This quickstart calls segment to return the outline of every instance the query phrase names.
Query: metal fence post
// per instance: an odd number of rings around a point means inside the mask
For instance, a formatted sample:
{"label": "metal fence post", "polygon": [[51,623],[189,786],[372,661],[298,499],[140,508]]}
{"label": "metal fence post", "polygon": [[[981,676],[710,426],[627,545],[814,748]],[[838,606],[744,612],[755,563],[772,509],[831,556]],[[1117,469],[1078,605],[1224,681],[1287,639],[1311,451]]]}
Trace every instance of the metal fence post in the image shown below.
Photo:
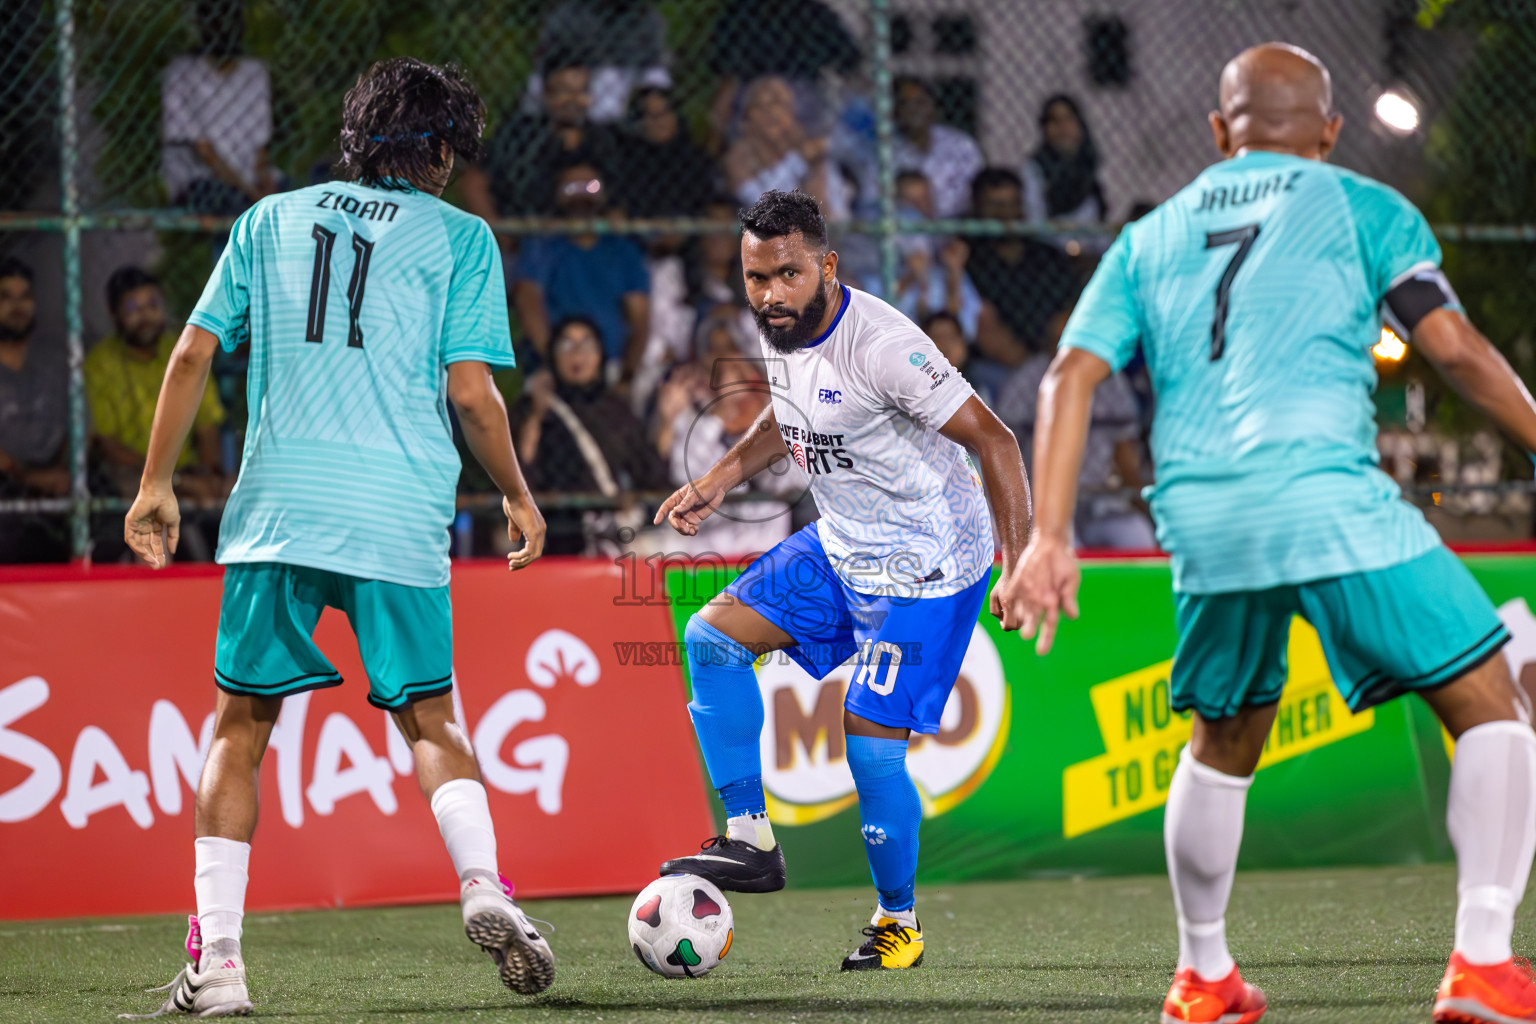
{"label": "metal fence post", "polygon": [[872,81],[874,90],[880,207],[879,230],[881,281],[884,294],[894,300],[896,293],[898,255],[896,240],[897,231],[894,152],[894,110],[891,67],[891,25],[889,0],[871,0],[872,54]]}
{"label": "metal fence post", "polygon": [[60,139],[60,175],[63,227],[64,308],[69,359],[69,448],[71,483],[71,552],[77,560],[89,555],[90,498],[86,470],[86,415],[83,390],[83,362],[84,358],[80,254],[81,226],[76,168],[78,141],[76,111],[76,68],[74,0],[58,0],[56,23],[58,33],[60,93],[58,128]]}

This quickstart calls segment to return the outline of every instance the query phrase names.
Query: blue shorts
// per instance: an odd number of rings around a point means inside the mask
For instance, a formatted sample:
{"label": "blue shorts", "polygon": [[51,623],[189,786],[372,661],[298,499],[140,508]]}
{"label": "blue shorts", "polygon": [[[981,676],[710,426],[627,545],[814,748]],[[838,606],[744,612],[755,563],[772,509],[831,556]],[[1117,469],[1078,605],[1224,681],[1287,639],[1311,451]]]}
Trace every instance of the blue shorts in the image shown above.
{"label": "blue shorts", "polygon": [[395,711],[415,700],[448,693],[452,686],[452,619],[449,587],[419,588],[282,563],[244,563],[225,567],[215,660],[215,683],[226,692],[257,697],[281,697],[342,683],[342,677],[316,645],[311,636],[325,607],[343,610],[351,624],[370,686],[369,703]]}
{"label": "blue shorts", "polygon": [[849,712],[879,724],[929,734],[938,733],[941,716],[959,672],[988,589],[990,572],[958,594],[929,598],[874,597],[850,589],[832,568],[821,542],[817,524],[812,522],[760,557],[726,589],[726,594],[758,612],[796,640],[785,652],[818,681],[857,654],[860,659],[844,705]]}
{"label": "blue shorts", "polygon": [[1174,710],[1192,709],[1208,720],[1229,717],[1244,707],[1278,702],[1288,675],[1287,650],[1292,615],[1300,615],[1316,629],[1333,681],[1350,709],[1356,712],[1410,691],[1430,689],[1453,681],[1495,655],[1510,638],[1493,605],[1462,562],[1443,545],[1418,557],[1383,569],[1256,591],[1176,595],[1179,637],[1169,682]]}

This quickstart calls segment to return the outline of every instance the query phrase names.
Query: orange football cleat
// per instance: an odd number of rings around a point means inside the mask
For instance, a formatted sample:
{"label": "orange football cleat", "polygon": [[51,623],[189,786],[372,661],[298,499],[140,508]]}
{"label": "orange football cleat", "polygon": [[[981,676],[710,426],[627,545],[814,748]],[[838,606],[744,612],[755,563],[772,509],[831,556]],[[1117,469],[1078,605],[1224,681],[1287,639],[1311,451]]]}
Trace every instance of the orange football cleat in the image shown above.
{"label": "orange football cleat", "polygon": [[1516,958],[1492,965],[1475,965],[1467,963],[1458,952],[1453,952],[1446,972],[1437,992],[1433,1016],[1434,1021],[1461,1024],[1517,1024],[1521,1022],[1536,1022],[1536,973],[1526,958]]}
{"label": "orange football cleat", "polygon": [[1178,971],[1164,1003],[1160,1019],[1163,1024],[1253,1024],[1261,1019],[1267,1010],[1266,998],[1260,989],[1244,981],[1235,965],[1226,978],[1214,982],[1206,980],[1187,967]]}

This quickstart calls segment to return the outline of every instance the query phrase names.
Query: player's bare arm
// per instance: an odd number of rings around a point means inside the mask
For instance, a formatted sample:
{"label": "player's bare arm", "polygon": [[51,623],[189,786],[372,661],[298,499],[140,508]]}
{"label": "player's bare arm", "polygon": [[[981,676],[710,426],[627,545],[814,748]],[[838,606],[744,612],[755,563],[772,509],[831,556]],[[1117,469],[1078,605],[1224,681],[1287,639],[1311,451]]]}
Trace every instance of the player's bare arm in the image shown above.
{"label": "player's bare arm", "polygon": [[1072,524],[1078,479],[1089,427],[1093,390],[1110,375],[1110,366],[1098,357],[1077,349],[1060,349],[1040,386],[1034,447],[1034,466],[1038,497],[1033,528],[1019,569],[1025,614],[1020,631],[1026,639],[1038,633],[1037,654],[1049,653],[1061,614],[1074,619],[1078,616],[1077,594],[1081,573],[1072,546]]}
{"label": "player's bare arm", "polygon": [[1442,307],[1427,314],[1412,329],[1411,340],[1436,369],[1460,394],[1494,421],[1505,433],[1529,452],[1536,452],[1536,402],[1504,357],[1460,311]]}
{"label": "player's bare arm", "polygon": [[964,446],[977,455],[997,531],[1002,560],[1002,575],[991,596],[991,611],[1005,630],[1018,629],[1023,622],[1027,607],[1019,570],[1030,528],[1031,494],[1020,448],[1014,434],[979,398],[971,396],[939,430],[943,436]]}
{"label": "player's bare arm", "polygon": [[514,545],[521,539],[524,546],[508,555],[509,568],[514,571],[526,567],[541,555],[547,526],[528,488],[511,441],[509,421],[504,401],[495,385],[488,364],[476,361],[452,363],[448,369],[448,392],[459,416],[466,443],[503,495],[503,509],[508,519],[508,538]]}
{"label": "player's bare arm", "polygon": [[773,407],[769,404],[760,415],[750,431],[708,471],[697,480],[684,484],[665,500],[653,518],[653,524],[660,525],[665,519],[680,533],[687,536],[696,536],[700,524],[716,510],[726,493],[778,461],[790,457],[779,428]]}
{"label": "player's bare arm", "polygon": [[209,371],[219,344],[217,337],[204,329],[190,325],[183,329],[171,356],[155,413],[139,492],[126,516],[124,537],[135,554],[157,569],[167,566],[178,545],[180,518],[178,503],[171,483],[177,460],[191,430],[206,387]]}

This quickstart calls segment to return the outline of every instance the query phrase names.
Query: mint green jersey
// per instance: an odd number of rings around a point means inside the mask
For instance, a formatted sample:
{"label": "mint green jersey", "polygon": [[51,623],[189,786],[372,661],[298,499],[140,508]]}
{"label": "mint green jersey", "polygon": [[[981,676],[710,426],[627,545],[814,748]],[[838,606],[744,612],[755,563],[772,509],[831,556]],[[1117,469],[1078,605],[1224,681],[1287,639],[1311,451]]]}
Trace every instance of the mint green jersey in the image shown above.
{"label": "mint green jersey", "polygon": [[1157,483],[1148,491],[1161,545],[1171,554],[1175,589],[1188,594],[1256,590],[1389,567],[1416,558],[1440,542],[1436,533],[1379,468],[1372,395],[1377,379],[1370,349],[1380,340],[1382,299],[1397,281],[1440,263],[1440,249],[1422,215],[1396,191],[1352,172],[1294,156],[1257,152],[1212,166],[1172,199],[1122,233],[1104,257],[1070,319],[1061,344],[1097,355],[1118,371],[1141,346],[1149,366],[1155,399],[1152,447]]}
{"label": "mint green jersey", "polygon": [[461,465],[452,438],[446,395],[447,366],[472,360],[499,366],[513,365],[502,265],[495,239],[486,222],[422,192],[333,182],[267,197],[241,216],[189,322],[218,336],[227,350],[249,339],[248,424],[240,473],[223,518],[217,556],[219,563],[280,562],[412,586],[441,587],[449,580],[448,544]]}

